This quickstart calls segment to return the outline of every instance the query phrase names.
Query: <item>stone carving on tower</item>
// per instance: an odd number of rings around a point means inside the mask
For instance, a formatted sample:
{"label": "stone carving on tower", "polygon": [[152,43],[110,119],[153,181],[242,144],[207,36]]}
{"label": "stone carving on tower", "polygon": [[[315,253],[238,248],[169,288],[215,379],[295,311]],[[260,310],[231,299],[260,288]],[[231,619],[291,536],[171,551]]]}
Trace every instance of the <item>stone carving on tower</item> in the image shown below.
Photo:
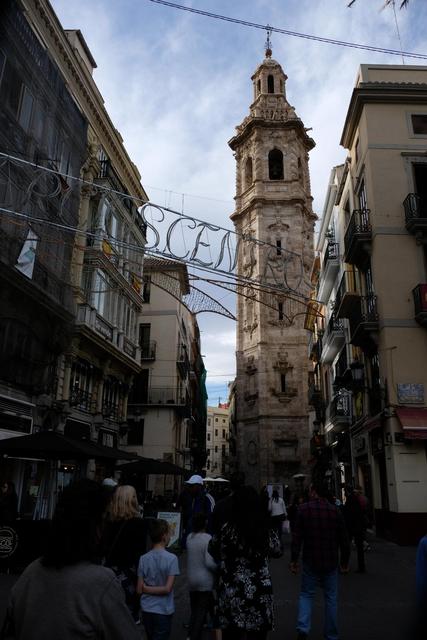
{"label": "stone carving on tower", "polygon": [[256,280],[264,287],[261,295],[251,297],[249,288],[237,300],[237,350],[236,403],[238,467],[245,475],[246,482],[257,487],[270,483],[293,484],[292,478],[297,474],[309,474],[308,359],[308,336],[304,327],[305,303],[310,293],[309,273],[313,256],[313,230],[316,217],[313,213],[308,164],[308,154],[315,144],[287,99],[285,85],[287,78],[280,64],[271,57],[272,53],[268,41],[265,59],[252,76],[254,95],[249,114],[236,129],[236,135],[228,142],[236,158],[236,208],[231,217],[237,233],[256,238],[267,244],[245,246],[243,241],[238,259],[238,275]]}

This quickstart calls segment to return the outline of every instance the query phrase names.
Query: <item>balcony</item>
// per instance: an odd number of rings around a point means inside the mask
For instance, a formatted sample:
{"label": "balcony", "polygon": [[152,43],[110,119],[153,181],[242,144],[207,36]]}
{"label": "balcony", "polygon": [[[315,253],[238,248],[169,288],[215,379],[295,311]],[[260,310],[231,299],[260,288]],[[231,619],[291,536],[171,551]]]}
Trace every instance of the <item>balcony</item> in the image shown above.
{"label": "balcony", "polygon": [[403,203],[405,214],[405,226],[408,231],[413,234],[422,237],[427,231],[427,198],[426,198],[414,193],[408,194]]}
{"label": "balcony", "polygon": [[339,389],[347,386],[347,384],[352,380],[349,364],[346,347],[344,347],[335,365],[335,375],[333,385],[335,389]]}
{"label": "balcony", "polygon": [[359,301],[360,297],[360,286],[358,274],[353,271],[345,271],[342,277],[338,288],[334,306],[335,316],[338,318],[348,318]]}
{"label": "balcony", "polygon": [[427,327],[427,284],[420,284],[413,289],[414,304],[415,310],[415,320],[422,326]]}
{"label": "balcony", "polygon": [[105,348],[105,347],[116,356],[125,360],[128,365],[131,359],[133,365],[138,365],[139,371],[139,347],[131,341],[120,331],[103,317],[97,313],[96,309],[87,304],[78,304],[77,314],[75,322],[76,326],[80,331]]}
{"label": "balcony", "polygon": [[326,304],[330,295],[338,273],[340,265],[339,252],[339,244],[333,241],[329,241],[325,253],[318,289],[318,300],[324,304]]}
{"label": "balcony", "polygon": [[184,344],[179,344],[177,352],[177,360],[176,360],[178,368],[182,376],[185,377],[189,373],[190,367],[187,346]]}
{"label": "balcony", "polygon": [[349,317],[350,321],[350,341],[353,345],[358,346],[366,353],[375,351],[377,346],[377,334],[379,327],[379,318],[377,310],[377,296],[373,294],[359,297],[358,303],[353,310]]}
{"label": "balcony", "polygon": [[330,404],[329,411],[329,416],[332,423],[336,426],[341,426],[350,425],[351,421],[351,394],[346,392],[342,392],[335,396],[332,400]]}
{"label": "balcony", "polygon": [[146,393],[140,398],[138,398],[139,402],[134,404],[129,404],[129,409],[141,406],[177,406],[181,407],[186,406],[188,402],[188,398],[185,392],[179,393],[179,390],[175,388],[161,387],[150,387]]}
{"label": "balcony", "polygon": [[323,347],[321,357],[321,362],[326,363],[331,363],[341,348],[345,341],[344,325],[343,320],[339,319],[332,315],[323,337]]}
{"label": "balcony", "polygon": [[154,361],[156,358],[156,353],[157,345],[156,341],[149,341],[141,344],[140,349],[141,347],[141,361],[147,362],[148,361]]}
{"label": "balcony", "polygon": [[369,260],[371,246],[372,234],[370,219],[370,209],[360,209],[353,211],[352,215],[345,234],[344,241],[345,252],[344,257],[345,262],[355,265],[362,269],[366,267],[366,264]]}

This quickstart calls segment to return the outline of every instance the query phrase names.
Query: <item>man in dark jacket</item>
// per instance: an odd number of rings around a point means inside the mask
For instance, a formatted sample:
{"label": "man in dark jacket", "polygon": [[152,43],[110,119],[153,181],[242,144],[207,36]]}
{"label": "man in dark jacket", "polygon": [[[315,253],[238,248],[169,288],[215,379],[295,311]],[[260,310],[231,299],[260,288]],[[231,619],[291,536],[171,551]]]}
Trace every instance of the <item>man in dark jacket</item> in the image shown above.
{"label": "man in dark jacket", "polygon": [[325,601],[325,612],[324,635],[325,640],[338,640],[337,621],[337,571],[340,560],[342,572],[347,572],[350,549],[345,525],[341,514],[337,508],[329,502],[327,485],[320,483],[315,483],[311,489],[310,500],[299,507],[292,536],[291,557],[290,569],[292,573],[298,573],[298,559],[302,548],[303,564],[303,570],[297,626],[298,640],[307,639],[311,624],[311,611],[316,587],[319,586],[323,589]]}

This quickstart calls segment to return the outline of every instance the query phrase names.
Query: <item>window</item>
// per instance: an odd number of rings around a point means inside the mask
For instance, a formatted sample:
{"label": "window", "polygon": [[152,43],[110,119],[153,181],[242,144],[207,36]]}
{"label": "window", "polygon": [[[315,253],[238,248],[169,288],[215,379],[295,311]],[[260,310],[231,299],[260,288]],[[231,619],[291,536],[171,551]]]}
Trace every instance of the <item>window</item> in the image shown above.
{"label": "window", "polygon": [[34,99],[32,95],[25,85],[23,85],[22,88],[20,103],[18,117],[18,121],[19,123],[25,131],[28,131],[31,123],[31,119],[34,101]]}
{"label": "window", "polygon": [[209,417],[207,422],[208,426],[212,425],[211,424],[211,420]]}
{"label": "window", "polygon": [[211,434],[209,433],[207,433],[207,441],[211,441]]}
{"label": "window", "polygon": [[253,179],[253,169],[252,158],[248,157],[245,164],[244,186],[245,189],[247,189],[252,185]]}
{"label": "window", "polygon": [[143,302],[145,303],[149,303],[150,301],[151,284],[151,280],[150,276],[146,275],[143,278],[143,289],[142,294]]}
{"label": "window", "polygon": [[226,452],[226,447],[224,443],[222,446],[222,455],[224,456]]}
{"label": "window", "polygon": [[286,374],[284,374],[282,373],[280,377],[281,379],[281,392],[284,393],[286,392]]}
{"label": "window", "polygon": [[283,307],[283,303],[281,302],[278,303],[278,308],[279,320],[283,320],[284,318]]}
{"label": "window", "polygon": [[225,440],[226,436],[226,431],[224,428],[222,431],[222,436]]}
{"label": "window", "polygon": [[272,94],[273,92],[274,94],[274,79],[273,75],[268,75],[267,81],[268,93]]}
{"label": "window", "polygon": [[216,416],[215,420],[216,424],[218,422],[218,418]]}
{"label": "window", "polygon": [[216,444],[215,449],[215,453],[218,453],[218,447]]}
{"label": "window", "polygon": [[355,160],[356,164],[357,164],[360,158],[360,142],[359,138],[358,138],[355,144]]}
{"label": "window", "polygon": [[[416,135],[427,135],[427,114],[412,114],[411,117],[413,132]],[[0,60],[0,71],[1,69],[1,58]]]}
{"label": "window", "polygon": [[261,80],[258,80],[257,84],[258,92],[259,93],[261,93]]}
{"label": "window", "polygon": [[269,180],[284,180],[283,159],[283,153],[278,149],[274,149],[269,152],[268,158],[269,172]]}
{"label": "window", "polygon": [[144,440],[144,419],[140,419],[139,421],[128,419],[128,427],[127,446],[143,446]]}
{"label": "window", "polygon": [[211,469],[210,468],[210,462],[208,459],[207,464],[207,470]]}
{"label": "window", "polygon": [[218,434],[218,429],[215,429],[215,435],[217,438]]}
{"label": "window", "polygon": [[359,207],[362,210],[367,209],[367,202],[366,187],[364,179],[362,179],[358,193]]}
{"label": "window", "polygon": [[276,255],[280,256],[281,254],[282,244],[280,239],[277,239],[276,242]]}
{"label": "window", "polygon": [[106,305],[108,290],[108,284],[105,276],[102,271],[98,270],[95,275],[95,279],[93,295],[93,299],[92,303],[100,315],[105,315],[106,311]]}

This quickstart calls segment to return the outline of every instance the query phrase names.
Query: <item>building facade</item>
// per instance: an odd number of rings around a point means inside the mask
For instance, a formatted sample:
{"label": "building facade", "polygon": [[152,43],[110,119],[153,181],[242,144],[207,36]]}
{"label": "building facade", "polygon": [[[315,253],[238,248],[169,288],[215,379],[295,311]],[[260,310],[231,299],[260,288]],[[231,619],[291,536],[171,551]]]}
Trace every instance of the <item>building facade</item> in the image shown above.
{"label": "building facade", "polygon": [[315,217],[312,211],[308,162],[308,154],[315,142],[308,136],[303,123],[287,100],[285,86],[287,77],[268,49],[265,58],[252,77],[254,97],[249,114],[237,128],[236,135],[228,142],[236,157],[236,209],[232,216],[237,233],[260,240],[263,244],[256,244],[246,251],[244,242],[238,258],[238,275],[258,281],[267,290],[258,296],[243,288],[237,302],[237,373],[235,395],[236,445],[238,470],[244,473],[248,483],[259,486],[274,482],[293,485],[292,476],[308,475],[309,445],[310,431],[307,400],[308,382],[307,332],[304,328],[305,301],[310,295],[310,272],[313,256],[313,229]]}
{"label": "building facade", "polygon": [[206,442],[207,457],[206,466],[206,472],[207,476],[224,476],[228,477],[230,473],[230,463],[229,459],[230,453],[230,442],[229,409],[228,405],[221,404],[217,407],[208,406],[207,413]]}
{"label": "building facade", "polygon": [[184,298],[189,292],[189,282],[186,266],[177,262],[155,258],[146,258],[144,265],[144,302],[139,331],[139,342],[141,353],[142,370],[135,378],[128,407],[128,448],[146,457],[167,461],[189,470],[201,471],[206,459],[205,436],[207,399],[205,385],[206,375],[200,349],[200,334],[196,318],[183,303]]}
{"label": "building facade", "polygon": [[426,458],[427,414],[425,391],[427,382],[426,285],[426,232],[427,68],[415,66],[361,65],[346,117],[341,143],[348,151],[346,163],[332,172],[325,209],[327,216],[322,226],[318,247],[323,257],[317,294],[327,310],[321,348],[318,352],[322,366],[323,399],[330,408],[325,417],[326,441],[333,449],[333,471],[344,480],[351,479],[362,486],[371,503],[374,520],[378,531],[402,543],[418,541],[426,526],[427,462]]}
{"label": "building facade", "polygon": [[[148,199],[140,183],[140,175],[125,150],[122,139],[108,115],[92,74],[96,64],[79,30],[63,30],[48,0],[25,2],[25,14],[19,1],[9,0],[2,4],[0,58],[2,136],[2,147],[17,157],[16,164],[3,164],[1,185],[3,206],[19,211],[22,207],[43,222],[25,221],[19,225],[2,216],[4,239],[13,250],[7,258],[7,279],[20,291],[12,296],[2,287],[6,300],[2,307],[5,318],[4,358],[9,362],[3,390],[8,414],[18,419],[2,421],[2,425],[21,424],[20,431],[54,430],[74,438],[115,448],[126,441],[127,396],[134,376],[141,368],[138,335],[139,314],[142,308],[142,264],[146,230],[138,207]],[[40,487],[44,463],[34,462],[23,474],[15,467],[10,473],[32,505]],[[61,465],[60,484],[67,484],[76,473],[102,478],[108,470],[100,461],[91,460],[87,463]],[[22,409],[11,408],[12,397],[26,403]],[[25,165],[21,161],[35,161],[39,167]],[[21,503],[21,513],[31,512]]]}
{"label": "building facade", "polygon": [[[61,355],[71,342],[75,315],[71,279],[72,252],[75,235],[64,228],[78,225],[79,197],[59,175],[60,171],[78,173],[85,157],[88,122],[74,101],[51,52],[43,46],[29,24],[18,2],[7,0],[0,7],[0,150],[17,160],[1,156],[0,164],[0,438],[8,438],[55,426],[60,419],[61,408],[57,403],[58,363]],[[36,462],[2,460],[2,476],[14,480],[20,500],[19,508],[22,515],[32,515],[44,467]],[[35,170],[32,162],[49,169],[50,173]]]}

